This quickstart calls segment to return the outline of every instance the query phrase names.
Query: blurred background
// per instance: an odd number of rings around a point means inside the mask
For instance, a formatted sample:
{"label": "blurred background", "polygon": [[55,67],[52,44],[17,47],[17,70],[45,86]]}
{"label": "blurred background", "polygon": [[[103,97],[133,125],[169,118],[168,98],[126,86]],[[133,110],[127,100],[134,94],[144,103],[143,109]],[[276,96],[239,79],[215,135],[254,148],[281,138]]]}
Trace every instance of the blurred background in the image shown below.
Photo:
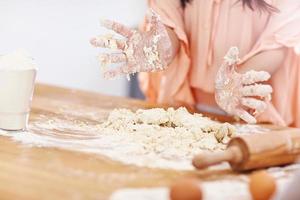
{"label": "blurred background", "polygon": [[98,92],[105,94],[119,96],[126,96],[142,98],[138,88],[136,78],[128,82],[125,76],[115,80],[103,80],[101,73],[96,57],[100,51],[89,44],[89,39],[94,36],[107,33],[107,30],[101,28],[99,22],[101,18],[106,18],[118,21],[132,27],[137,27],[142,20],[147,8],[147,0],[46,0],[0,0],[0,54],[9,53],[19,48],[27,50],[35,59],[39,69],[37,80],[39,82],[72,88],[81,89]]}

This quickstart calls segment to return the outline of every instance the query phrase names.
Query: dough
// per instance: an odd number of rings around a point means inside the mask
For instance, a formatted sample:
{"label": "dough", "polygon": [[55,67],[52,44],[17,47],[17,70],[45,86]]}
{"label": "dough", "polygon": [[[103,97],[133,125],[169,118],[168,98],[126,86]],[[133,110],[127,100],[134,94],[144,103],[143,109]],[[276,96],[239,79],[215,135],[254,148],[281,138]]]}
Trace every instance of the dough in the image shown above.
{"label": "dough", "polygon": [[230,138],[235,135],[235,127],[227,123],[220,123],[212,120],[199,114],[191,114],[184,108],[180,108],[176,110],[172,108],[165,110],[161,108],[155,108],[146,110],[141,109],[134,112],[127,109],[116,109],[111,112],[106,122],[105,122],[100,126],[106,131],[110,130],[112,134],[126,134],[141,145],[143,145],[145,153],[158,153],[174,151],[186,154],[190,157],[194,154],[202,150],[220,150],[225,149],[226,145]]}

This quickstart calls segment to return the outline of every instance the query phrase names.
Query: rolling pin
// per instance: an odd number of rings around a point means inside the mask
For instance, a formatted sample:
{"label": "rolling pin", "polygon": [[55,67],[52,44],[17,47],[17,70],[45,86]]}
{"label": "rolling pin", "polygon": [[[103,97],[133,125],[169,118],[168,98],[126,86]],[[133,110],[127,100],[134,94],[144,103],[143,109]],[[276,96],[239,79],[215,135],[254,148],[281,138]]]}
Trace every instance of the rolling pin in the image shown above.
{"label": "rolling pin", "polygon": [[209,153],[205,153],[201,154],[195,156],[192,163],[198,169],[203,169],[208,167],[212,165],[218,164],[222,162],[228,162],[233,170],[238,171],[244,171],[263,168],[283,165],[290,164],[296,162],[300,155],[300,129],[288,129],[290,130],[277,131],[265,133],[255,134],[249,134],[236,137],[231,139],[227,146],[226,150],[222,152]]}

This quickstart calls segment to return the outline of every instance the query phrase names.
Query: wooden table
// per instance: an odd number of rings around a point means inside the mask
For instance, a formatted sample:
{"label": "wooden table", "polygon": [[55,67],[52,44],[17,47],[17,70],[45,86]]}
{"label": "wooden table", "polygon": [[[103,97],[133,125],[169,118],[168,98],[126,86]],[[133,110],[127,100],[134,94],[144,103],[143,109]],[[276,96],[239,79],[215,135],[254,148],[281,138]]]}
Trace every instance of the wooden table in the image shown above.
{"label": "wooden table", "polygon": [[[161,170],[141,168],[132,166],[127,166],[100,156],[52,148],[48,148],[28,147],[13,141],[9,138],[5,137],[0,137],[0,199],[103,199],[107,199],[112,192],[118,188],[130,186],[150,186],[165,185],[169,183],[174,179],[182,174],[183,172]],[[65,118],[67,117],[92,123],[100,123],[94,119],[105,118],[111,109],[118,107],[124,107],[133,109],[138,108],[148,108],[153,106],[141,101],[130,100],[123,98],[105,96],[93,93],[86,92],[44,85],[36,85],[31,114],[30,123],[34,122],[41,114],[50,118],[53,116]],[[89,110],[97,110],[103,114],[95,117],[89,116]],[[74,110],[80,111],[74,114]]]}
{"label": "wooden table", "polygon": [[[54,148],[43,148],[26,146],[14,141],[7,137],[0,137],[0,199],[107,199],[113,191],[119,188],[130,187],[165,186],[171,183],[177,178],[181,176],[195,176],[207,179],[217,176],[226,176],[233,173],[229,170],[221,170],[197,172],[191,171],[183,171],[151,169],[125,165],[102,156],[77,152]],[[92,123],[99,123],[99,120],[104,119],[112,108],[120,107],[133,109],[140,108],[150,108],[154,106],[144,102],[122,98],[105,96],[98,94],[38,84],[35,89],[30,120],[31,124],[38,120],[40,120],[42,116],[48,119],[54,117],[66,120],[74,120]],[[97,116],[93,115],[95,110],[98,112]],[[32,127],[32,131],[37,131]]]}

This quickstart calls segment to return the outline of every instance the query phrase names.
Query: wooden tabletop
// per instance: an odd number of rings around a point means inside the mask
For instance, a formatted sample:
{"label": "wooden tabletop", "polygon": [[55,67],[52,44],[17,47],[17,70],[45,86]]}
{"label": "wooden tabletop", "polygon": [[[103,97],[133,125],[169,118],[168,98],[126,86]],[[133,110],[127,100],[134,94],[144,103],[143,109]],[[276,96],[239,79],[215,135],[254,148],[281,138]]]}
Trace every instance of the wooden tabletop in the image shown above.
{"label": "wooden tabletop", "polygon": [[[113,191],[119,188],[130,187],[167,186],[180,176],[196,176],[204,179],[213,176],[224,176],[234,173],[229,170],[221,170],[197,172],[191,171],[183,171],[152,169],[126,165],[111,160],[103,156],[66,150],[55,148],[43,148],[25,145],[15,141],[8,137],[0,136],[0,199],[107,199]],[[133,100],[117,97],[113,97],[87,92],[39,84],[36,85],[30,118],[30,125],[41,119],[41,115],[48,120],[54,117],[66,120],[74,120],[91,123],[97,123],[107,117],[109,111],[117,107],[134,109],[141,108],[150,108],[156,106],[141,101]],[[30,126],[31,131],[37,131],[34,126]]]}
{"label": "wooden tabletop", "polygon": [[[101,156],[53,148],[43,148],[26,146],[14,141],[7,137],[0,137],[0,199],[98,199],[107,199],[114,190],[125,187],[136,187],[165,185],[171,182],[172,180],[186,172],[182,172],[141,168],[133,166],[124,165]],[[119,107],[135,109],[138,108],[149,108],[153,106],[141,101],[131,100],[123,98],[106,96],[92,93],[38,84],[36,85],[30,118],[30,124],[36,121],[41,115],[50,118],[54,116],[62,118],[75,119],[92,123],[99,123],[99,119],[104,119],[113,108]],[[91,116],[89,111],[94,111],[97,110],[98,116]]]}

